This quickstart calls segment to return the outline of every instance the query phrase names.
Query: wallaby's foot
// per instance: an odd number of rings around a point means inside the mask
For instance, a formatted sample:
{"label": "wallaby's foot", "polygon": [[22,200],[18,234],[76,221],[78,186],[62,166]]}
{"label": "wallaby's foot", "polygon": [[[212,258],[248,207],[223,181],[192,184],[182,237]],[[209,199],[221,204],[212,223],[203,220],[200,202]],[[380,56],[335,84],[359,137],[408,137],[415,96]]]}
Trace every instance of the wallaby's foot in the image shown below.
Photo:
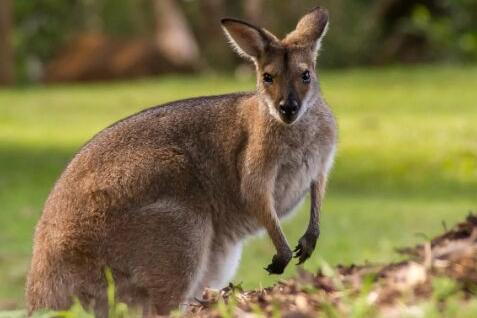
{"label": "wallaby's foot", "polygon": [[284,270],[290,261],[292,257],[292,254],[290,250],[290,253],[274,255],[272,259],[272,263],[268,265],[265,269],[269,274],[281,274],[285,271]]}
{"label": "wallaby's foot", "polygon": [[307,231],[299,240],[298,244],[294,250],[295,254],[294,257],[299,259],[298,260],[297,266],[303,263],[310,257],[313,252],[314,251],[319,234],[317,233],[309,232]]}

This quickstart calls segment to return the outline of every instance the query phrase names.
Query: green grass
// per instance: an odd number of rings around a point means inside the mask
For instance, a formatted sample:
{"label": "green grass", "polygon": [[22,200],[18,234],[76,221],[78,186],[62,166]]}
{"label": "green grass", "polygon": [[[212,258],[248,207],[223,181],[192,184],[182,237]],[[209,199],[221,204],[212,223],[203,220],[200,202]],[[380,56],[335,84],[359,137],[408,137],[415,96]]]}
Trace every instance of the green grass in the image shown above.
{"label": "green grass", "polygon": [[[450,226],[472,210],[477,210],[477,66],[462,67],[435,67],[397,68],[323,72],[321,76],[324,94],[337,116],[340,128],[339,150],[322,215],[322,235],[312,259],[304,267],[315,271],[320,256],[331,264],[395,259],[393,247],[421,242],[420,233],[430,236],[442,230],[442,220]],[[98,131],[115,121],[148,106],[186,97],[252,89],[254,79],[238,81],[226,76],[188,77],[184,76],[116,83],[8,89],[0,90],[0,308],[23,307],[23,286],[30,255],[33,230],[48,192],[61,171],[77,149]],[[274,251],[268,239],[263,236],[246,244],[242,265],[234,281],[242,282],[245,288],[267,285],[280,278],[275,276],[269,277],[263,269],[271,260]],[[284,225],[289,242],[294,245],[306,227],[308,201],[294,218]],[[297,267],[290,264],[284,276],[292,275]]]}

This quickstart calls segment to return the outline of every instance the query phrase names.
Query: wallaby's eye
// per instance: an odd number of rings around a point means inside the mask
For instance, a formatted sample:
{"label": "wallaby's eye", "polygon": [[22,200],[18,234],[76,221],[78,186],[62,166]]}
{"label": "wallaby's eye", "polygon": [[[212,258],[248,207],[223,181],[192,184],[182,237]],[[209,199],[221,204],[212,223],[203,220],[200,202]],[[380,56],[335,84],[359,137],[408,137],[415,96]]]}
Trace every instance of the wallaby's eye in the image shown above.
{"label": "wallaby's eye", "polygon": [[273,79],[272,75],[268,73],[264,73],[263,77],[263,81],[268,84],[269,84],[273,83]]}
{"label": "wallaby's eye", "polygon": [[302,78],[303,82],[306,83],[310,83],[311,79],[310,73],[307,69],[304,73],[303,71]]}

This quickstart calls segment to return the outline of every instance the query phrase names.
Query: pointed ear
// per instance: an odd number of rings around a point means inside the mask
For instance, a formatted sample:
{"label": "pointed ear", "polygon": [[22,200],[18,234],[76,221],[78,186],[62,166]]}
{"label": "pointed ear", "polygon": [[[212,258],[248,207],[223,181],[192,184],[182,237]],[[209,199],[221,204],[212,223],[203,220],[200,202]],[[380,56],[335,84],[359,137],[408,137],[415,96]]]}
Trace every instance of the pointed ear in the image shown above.
{"label": "pointed ear", "polygon": [[321,42],[328,29],[328,23],[329,15],[327,10],[319,7],[316,7],[301,18],[297,25],[295,30],[286,37],[284,41],[289,44],[301,46],[311,46],[315,59],[321,46]]}
{"label": "pointed ear", "polygon": [[269,45],[274,41],[277,41],[276,37],[269,32],[263,29],[261,29],[250,24],[239,20],[228,18],[223,18],[221,22],[222,27],[234,50],[240,55],[255,62],[260,57],[264,54]]}

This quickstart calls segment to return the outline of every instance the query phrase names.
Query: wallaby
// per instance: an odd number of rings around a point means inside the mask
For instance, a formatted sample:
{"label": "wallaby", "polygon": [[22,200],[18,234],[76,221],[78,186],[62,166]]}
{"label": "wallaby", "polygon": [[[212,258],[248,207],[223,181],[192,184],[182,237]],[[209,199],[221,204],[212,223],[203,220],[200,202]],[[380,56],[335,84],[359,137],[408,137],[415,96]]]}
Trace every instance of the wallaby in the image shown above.
{"label": "wallaby", "polygon": [[200,296],[204,287],[221,288],[231,279],[239,264],[243,239],[264,227],[277,250],[266,270],[271,274],[281,274],[293,256],[278,220],[292,211],[309,191],[311,195],[311,209],[308,227],[295,249],[299,265],[311,256],[319,235],[319,215],[328,173],[333,161],[337,136],[335,119],[321,95],[315,63],[320,44],[328,25],[328,12],[316,7],[300,20],[295,30],[281,40],[265,29],[234,19],[222,19],[221,24],[234,49],[241,55],[255,64],[257,75],[257,88],[255,92],[195,98],[179,101],[148,109],[118,122],[99,133],[76,154],[56,183],[47,200],[35,233],[32,262],[27,281],[26,293],[29,313],[43,308],[67,309],[75,297],[84,305],[93,309],[98,316],[107,316],[105,268],[111,268],[116,285],[118,300],[142,308],[145,316],[164,314]]}

